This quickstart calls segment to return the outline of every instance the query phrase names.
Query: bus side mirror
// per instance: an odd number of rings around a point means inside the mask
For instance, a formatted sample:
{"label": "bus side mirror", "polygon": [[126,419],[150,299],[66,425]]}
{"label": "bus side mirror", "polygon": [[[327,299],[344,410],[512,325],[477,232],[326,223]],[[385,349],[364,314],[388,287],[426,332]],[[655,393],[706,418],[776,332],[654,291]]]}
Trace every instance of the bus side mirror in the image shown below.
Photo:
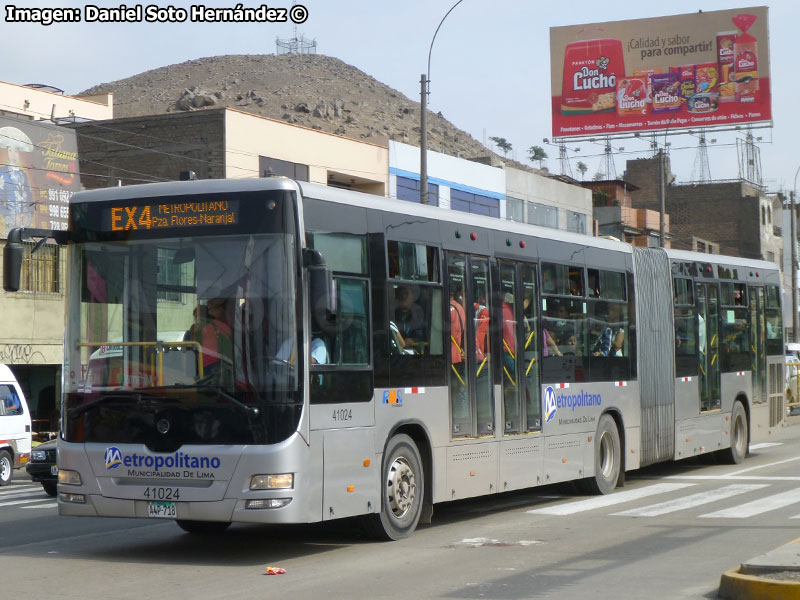
{"label": "bus side mirror", "polygon": [[20,287],[21,269],[24,250],[22,243],[22,228],[15,228],[9,231],[8,238],[3,250],[3,286],[5,291],[14,292],[18,291]]}
{"label": "bus side mirror", "polygon": [[308,269],[309,279],[309,298],[313,316],[321,323],[327,321],[335,312],[335,299],[332,288],[332,274],[330,269],[326,266],[324,258],[320,251],[311,249],[304,249],[303,254],[304,266]]}

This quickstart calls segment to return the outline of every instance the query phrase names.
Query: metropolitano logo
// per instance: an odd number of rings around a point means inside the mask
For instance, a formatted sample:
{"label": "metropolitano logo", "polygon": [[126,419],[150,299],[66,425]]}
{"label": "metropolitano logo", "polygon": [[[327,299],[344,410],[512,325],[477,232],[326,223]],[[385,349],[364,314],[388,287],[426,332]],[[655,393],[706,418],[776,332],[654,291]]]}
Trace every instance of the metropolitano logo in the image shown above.
{"label": "metropolitano logo", "polygon": [[555,392],[554,388],[552,386],[548,386],[545,390],[544,396],[545,418],[545,422],[550,422],[555,416],[557,412]]}
{"label": "metropolitano logo", "polygon": [[122,453],[120,449],[116,447],[108,447],[105,452],[105,461],[106,469],[111,469],[119,467],[122,463]]}

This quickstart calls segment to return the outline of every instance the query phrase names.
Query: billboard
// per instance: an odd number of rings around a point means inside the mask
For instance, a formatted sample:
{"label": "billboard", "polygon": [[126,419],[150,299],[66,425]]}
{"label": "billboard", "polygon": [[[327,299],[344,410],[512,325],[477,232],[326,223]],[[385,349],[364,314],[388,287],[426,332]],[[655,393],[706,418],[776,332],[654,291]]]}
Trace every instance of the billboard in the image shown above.
{"label": "billboard", "polygon": [[80,189],[78,166],[76,134],[73,130],[51,124],[4,117],[0,117],[0,238],[6,238],[9,230],[15,227],[30,227],[55,230],[67,230],[69,200],[73,193]]}
{"label": "billboard", "polygon": [[552,136],[556,138],[707,127],[771,121],[768,27],[767,7],[750,8],[704,12],[663,17],[551,28]]}

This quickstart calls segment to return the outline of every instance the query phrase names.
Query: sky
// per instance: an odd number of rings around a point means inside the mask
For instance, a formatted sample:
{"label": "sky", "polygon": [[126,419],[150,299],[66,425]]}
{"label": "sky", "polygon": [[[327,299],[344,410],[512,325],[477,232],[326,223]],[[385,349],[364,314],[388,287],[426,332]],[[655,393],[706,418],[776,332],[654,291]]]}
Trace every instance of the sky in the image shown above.
{"label": "sky", "polygon": [[[431,51],[429,108],[490,147],[490,137],[503,137],[513,146],[509,156],[527,164],[528,147],[541,145],[550,158],[544,163],[551,172],[560,172],[557,147],[542,141],[551,138],[549,27],[653,17],[763,5],[707,0],[699,3],[676,0],[666,3],[619,0],[608,1],[463,0],[441,21],[458,0],[297,0],[308,10],[305,23],[146,23],[63,23],[50,25],[10,22],[4,12],[0,50],[6,58],[0,72],[0,79],[14,84],[39,83],[53,85],[72,95],[98,84],[118,80],[152,69],[197,58],[231,54],[274,54],[277,38],[288,39],[298,35],[317,41],[317,52],[343,60],[418,102],[420,98],[420,75],[427,71],[428,55]],[[763,183],[770,192],[792,190],[800,165],[800,119],[791,112],[800,99],[797,52],[800,20],[800,4],[794,0],[769,1],[770,73],[772,84],[773,127],[752,130],[760,152]],[[736,138],[745,139],[742,132],[709,133],[708,159],[712,180],[739,178]],[[687,135],[670,136],[672,170],[678,182],[690,181],[698,154],[698,137]],[[574,176],[578,160],[587,165],[586,179],[604,168],[604,143],[567,143]],[[626,160],[651,155],[648,139],[613,140],[615,151],[615,175],[622,177]],[[28,7],[77,7],[83,16],[92,1],[16,3]],[[238,2],[213,0],[204,7],[234,8]],[[268,7],[291,9],[293,0],[277,0]],[[98,7],[119,7],[121,3],[94,1]],[[160,9],[170,6],[169,0],[151,2]],[[243,0],[244,7],[258,7],[261,2]],[[187,8],[192,2],[172,2],[171,6]]]}

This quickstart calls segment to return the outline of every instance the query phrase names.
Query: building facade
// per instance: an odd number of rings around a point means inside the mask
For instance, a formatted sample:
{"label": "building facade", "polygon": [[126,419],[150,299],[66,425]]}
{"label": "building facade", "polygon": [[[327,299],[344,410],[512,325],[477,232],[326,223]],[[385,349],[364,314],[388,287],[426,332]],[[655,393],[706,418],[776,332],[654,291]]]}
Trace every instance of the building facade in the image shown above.
{"label": "building facade", "polygon": [[[24,86],[0,81],[0,238],[5,239],[13,227],[28,227],[57,230],[66,228],[70,197],[80,186],[75,132],[58,124],[89,119],[108,119],[113,117],[113,103],[111,94],[84,98],[67,96],[54,87],[37,85]],[[33,418],[33,431],[53,431],[57,429],[63,352],[65,269],[64,254],[58,245],[49,242],[33,253],[33,242],[25,245],[20,291],[0,294],[0,307],[5,317],[0,323],[0,360],[11,368],[24,390]]]}

